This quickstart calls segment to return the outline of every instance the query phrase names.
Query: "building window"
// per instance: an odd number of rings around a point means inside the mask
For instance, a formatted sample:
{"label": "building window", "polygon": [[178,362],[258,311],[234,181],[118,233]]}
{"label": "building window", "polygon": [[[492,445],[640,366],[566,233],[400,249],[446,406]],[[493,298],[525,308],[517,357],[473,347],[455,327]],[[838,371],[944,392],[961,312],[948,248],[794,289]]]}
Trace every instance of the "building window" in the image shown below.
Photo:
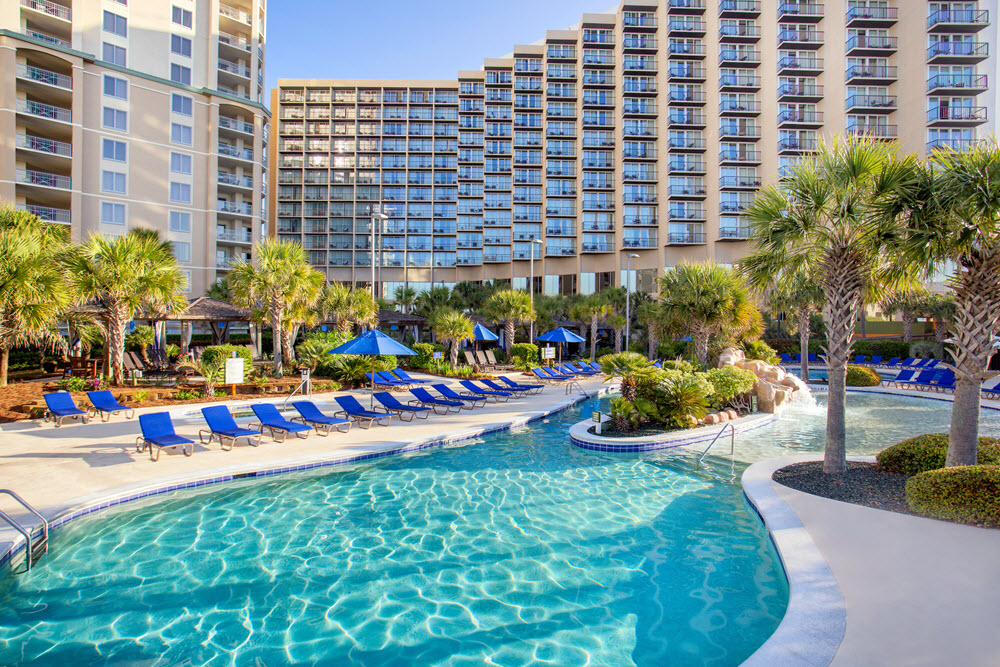
{"label": "building window", "polygon": [[186,57],[191,57],[191,47],[192,43],[190,39],[182,37],[178,35],[171,35],[171,51],[172,53]]}
{"label": "building window", "polygon": [[192,174],[192,156],[185,154],[171,152],[170,157],[170,170],[175,173]]}
{"label": "building window", "polygon": [[181,124],[173,123],[171,125],[171,142],[191,146],[192,144],[192,127]]}
{"label": "building window", "polygon": [[118,66],[125,67],[126,65],[126,48],[103,42],[103,59],[107,62]]}
{"label": "building window", "polygon": [[101,222],[106,224],[121,225],[125,225],[125,204],[106,202],[101,202]]}
{"label": "building window", "polygon": [[191,28],[193,24],[192,19],[192,12],[176,6],[172,6],[172,19],[173,23],[189,28]]}
{"label": "building window", "polygon": [[174,202],[191,204],[191,185],[189,184],[172,182],[170,184],[170,201]]}
{"label": "building window", "polygon": [[126,162],[127,156],[126,142],[105,138],[102,141],[102,155],[103,159],[121,162]]}
{"label": "building window", "polygon": [[124,100],[128,100],[128,82],[124,79],[119,78],[107,75],[104,75],[104,95]]}
{"label": "building window", "polygon": [[171,243],[174,255],[177,261],[183,263],[190,263],[191,259],[191,244],[187,242],[172,241]]}
{"label": "building window", "polygon": [[172,211],[169,214],[169,230],[174,232],[191,233],[191,213]]}
{"label": "building window", "polygon": [[190,97],[174,93],[171,97],[172,107],[172,112],[175,113],[186,116],[192,116],[193,110],[193,101]]}
{"label": "building window", "polygon": [[123,131],[127,131],[127,112],[109,107],[103,107],[103,127]]}
{"label": "building window", "polygon": [[185,85],[190,85],[191,81],[191,69],[177,64],[171,63],[171,75],[170,77],[172,81]]}
{"label": "building window", "polygon": [[122,37],[127,37],[127,20],[126,18],[105,10],[103,14],[103,27],[104,31],[112,33]]}
{"label": "building window", "polygon": [[101,187],[102,191],[119,194],[125,194],[126,190],[126,174],[107,170],[102,171]]}

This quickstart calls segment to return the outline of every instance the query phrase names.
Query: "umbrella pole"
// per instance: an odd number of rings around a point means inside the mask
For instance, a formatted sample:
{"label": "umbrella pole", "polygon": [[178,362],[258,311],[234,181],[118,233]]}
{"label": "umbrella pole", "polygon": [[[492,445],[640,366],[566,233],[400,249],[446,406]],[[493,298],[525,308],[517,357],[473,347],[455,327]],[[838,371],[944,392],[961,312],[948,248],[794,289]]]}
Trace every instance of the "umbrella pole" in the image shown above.
{"label": "umbrella pole", "polygon": [[375,371],[374,354],[371,359],[371,363],[372,373],[371,382],[370,405],[370,410],[374,410],[374,407],[375,375],[374,376]]}

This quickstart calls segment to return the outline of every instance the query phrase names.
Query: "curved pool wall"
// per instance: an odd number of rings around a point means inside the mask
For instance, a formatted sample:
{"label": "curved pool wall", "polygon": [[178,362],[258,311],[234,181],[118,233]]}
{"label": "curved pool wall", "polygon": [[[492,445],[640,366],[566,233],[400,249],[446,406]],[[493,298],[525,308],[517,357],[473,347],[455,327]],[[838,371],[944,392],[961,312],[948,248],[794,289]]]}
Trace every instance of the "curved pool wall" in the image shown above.
{"label": "curved pool wall", "polygon": [[787,597],[786,581],[763,526],[747,509],[727,466],[697,466],[674,457],[583,452],[566,441],[566,428],[581,417],[578,409],[546,418],[547,423],[471,441],[341,467],[189,490],[118,508],[66,526],[53,536],[53,550],[30,577],[7,578],[0,600],[0,664],[29,660],[34,664],[108,664],[157,660],[164,664],[436,664],[556,664],[560,665],[737,664],[761,645],[781,621]]}
{"label": "curved pool wall", "polygon": [[[580,421],[569,429],[570,442],[580,448],[595,451],[618,453],[635,453],[671,449],[699,444],[710,443],[725,430],[732,427],[737,436],[757,429],[778,420],[779,414],[756,414],[739,418],[716,425],[704,426],[693,429],[668,432],[656,435],[636,437],[608,437],[589,433],[589,429],[594,425],[594,421]],[[724,451],[723,443],[717,453]],[[724,441],[727,436],[720,436],[720,441]]]}

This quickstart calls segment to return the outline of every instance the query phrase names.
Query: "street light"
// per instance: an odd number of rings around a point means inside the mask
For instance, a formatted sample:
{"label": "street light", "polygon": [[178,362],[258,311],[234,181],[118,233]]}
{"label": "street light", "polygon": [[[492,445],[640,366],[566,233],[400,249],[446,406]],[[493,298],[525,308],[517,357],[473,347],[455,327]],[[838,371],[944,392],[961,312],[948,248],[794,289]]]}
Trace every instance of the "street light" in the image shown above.
{"label": "street light", "polygon": [[376,287],[376,269],[375,258],[376,236],[376,220],[384,221],[390,218],[382,212],[381,205],[378,207],[370,207],[371,219],[371,247],[370,251],[371,271],[371,291],[373,300],[377,300]]}
{"label": "street light", "polygon": [[626,316],[625,339],[625,349],[628,350],[630,338],[630,291],[629,287],[630,267],[630,262],[632,258],[639,259],[639,254],[629,253],[626,258],[626,275],[625,279],[626,295]]}
{"label": "street light", "polygon": [[[531,306],[533,310],[533,269],[534,251],[532,246],[535,244],[541,246],[543,242],[539,239],[531,239],[531,244],[529,244],[530,275],[529,280],[529,297]],[[534,342],[534,319],[529,324],[529,342]]]}

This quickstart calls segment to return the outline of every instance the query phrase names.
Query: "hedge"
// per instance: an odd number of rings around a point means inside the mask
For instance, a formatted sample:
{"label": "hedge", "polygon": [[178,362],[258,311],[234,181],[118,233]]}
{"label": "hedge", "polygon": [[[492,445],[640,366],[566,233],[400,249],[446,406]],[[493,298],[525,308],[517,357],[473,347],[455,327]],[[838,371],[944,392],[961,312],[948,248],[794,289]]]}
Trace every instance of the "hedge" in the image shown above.
{"label": "hedge", "polygon": [[911,510],[925,517],[1000,528],[1000,465],[978,465],[953,467],[923,472],[912,477],[907,481],[905,489],[907,502]]}
{"label": "hedge", "polygon": [[874,355],[882,355],[886,361],[894,357],[898,357],[905,358],[910,356],[910,343],[897,340],[871,340],[863,339],[854,341],[852,349],[853,355],[864,355],[869,358]]}
{"label": "hedge", "polygon": [[[920,435],[900,442],[879,452],[876,457],[879,468],[887,472],[910,475],[916,475],[927,471],[945,468],[946,455],[948,446],[948,433]],[[977,462],[981,465],[1000,465],[1000,439],[979,436]]]}
{"label": "hedge", "polygon": [[[783,353],[794,354],[801,352],[801,346],[798,338],[767,338],[769,339],[761,339],[769,346],[779,354]],[[816,354],[823,354],[823,348],[826,344],[826,339],[813,338],[808,341],[808,347],[809,353]]]}
{"label": "hedge", "polygon": [[849,364],[846,370],[846,385],[854,387],[869,387],[881,385],[881,377],[878,372],[870,368],[864,366]]}
{"label": "hedge", "polygon": [[252,369],[252,354],[246,347],[234,345],[207,346],[203,352],[201,357],[202,363],[212,363],[219,358],[228,358],[233,356],[233,351],[244,360],[245,373],[249,374]]}

